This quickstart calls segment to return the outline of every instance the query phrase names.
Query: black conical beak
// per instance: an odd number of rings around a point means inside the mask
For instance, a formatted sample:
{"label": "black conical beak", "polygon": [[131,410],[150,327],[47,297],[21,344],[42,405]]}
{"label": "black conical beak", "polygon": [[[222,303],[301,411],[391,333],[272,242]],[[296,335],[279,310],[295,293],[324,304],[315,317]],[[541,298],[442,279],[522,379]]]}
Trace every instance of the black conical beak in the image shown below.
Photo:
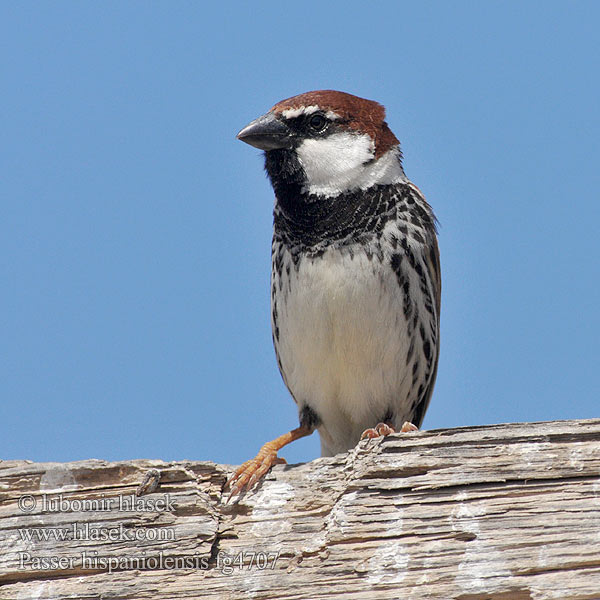
{"label": "black conical beak", "polygon": [[292,137],[291,132],[285,123],[276,118],[272,113],[268,113],[251,122],[237,134],[237,138],[246,143],[265,151],[292,147]]}

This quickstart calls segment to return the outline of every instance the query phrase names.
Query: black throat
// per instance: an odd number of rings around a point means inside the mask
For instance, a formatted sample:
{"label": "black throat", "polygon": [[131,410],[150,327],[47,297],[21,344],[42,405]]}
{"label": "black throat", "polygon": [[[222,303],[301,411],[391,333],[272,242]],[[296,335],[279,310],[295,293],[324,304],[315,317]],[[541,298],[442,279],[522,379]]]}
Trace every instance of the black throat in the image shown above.
{"label": "black throat", "polygon": [[286,245],[295,254],[299,252],[306,253],[313,256],[321,254],[330,245],[342,246],[363,243],[380,234],[388,220],[396,218],[396,207],[405,195],[403,188],[408,187],[401,183],[393,185],[377,185],[365,190],[353,190],[331,197],[302,192],[305,182],[305,174],[297,159],[294,151],[285,150],[266,151],[265,168],[271,180],[276,196],[276,204],[274,212],[274,238]]}

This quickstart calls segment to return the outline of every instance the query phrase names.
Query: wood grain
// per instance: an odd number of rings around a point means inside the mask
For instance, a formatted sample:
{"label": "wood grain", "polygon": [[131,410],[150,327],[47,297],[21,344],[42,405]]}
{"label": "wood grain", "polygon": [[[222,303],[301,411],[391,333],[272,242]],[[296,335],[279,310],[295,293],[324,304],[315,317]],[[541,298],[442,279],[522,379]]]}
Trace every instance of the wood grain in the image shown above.
{"label": "wood grain", "polygon": [[[401,434],[361,444],[352,452],[299,465],[276,466],[259,488],[229,506],[223,503],[222,486],[233,468],[208,462],[139,460],[111,463],[93,460],[63,464],[0,461],[0,599],[122,599],[161,598],[351,599],[570,600],[600,600],[600,421],[596,420],[513,424]],[[161,478],[152,492],[134,496],[149,470],[158,469]]]}

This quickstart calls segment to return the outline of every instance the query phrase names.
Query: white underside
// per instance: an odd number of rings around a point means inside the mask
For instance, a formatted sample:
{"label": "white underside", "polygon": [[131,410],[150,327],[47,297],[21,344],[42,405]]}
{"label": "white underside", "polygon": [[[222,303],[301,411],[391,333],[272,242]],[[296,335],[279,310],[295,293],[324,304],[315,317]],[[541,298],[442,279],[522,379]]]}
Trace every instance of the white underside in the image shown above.
{"label": "white underside", "polygon": [[[394,407],[396,422],[400,424],[409,417],[412,373],[405,363],[410,341],[407,336],[407,327],[402,308],[402,293],[393,270],[374,259],[370,262],[364,252],[352,255],[330,248],[323,256],[315,259],[302,258],[297,272],[292,266],[288,279],[284,268],[282,275],[282,288],[277,295],[279,338],[277,348],[287,385],[300,406],[306,403],[315,410],[322,423],[319,430],[323,455],[331,455],[347,450],[355,445],[364,429],[374,426],[383,417],[390,406]],[[275,274],[276,291],[280,284]],[[292,259],[284,254],[284,263]]]}

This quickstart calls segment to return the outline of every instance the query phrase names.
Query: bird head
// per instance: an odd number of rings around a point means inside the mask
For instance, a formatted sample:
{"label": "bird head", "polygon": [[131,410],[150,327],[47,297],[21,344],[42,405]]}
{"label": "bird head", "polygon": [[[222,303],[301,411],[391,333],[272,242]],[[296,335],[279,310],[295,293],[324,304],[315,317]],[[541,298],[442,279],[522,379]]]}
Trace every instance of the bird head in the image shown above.
{"label": "bird head", "polygon": [[383,185],[405,181],[398,141],[385,122],[385,108],[378,103],[339,91],[322,90],[301,94],[279,102],[268,112],[250,123],[237,134],[238,139],[265,151],[267,170],[276,192],[282,187],[296,187],[301,195],[335,196],[358,189],[367,189],[375,185]]}

